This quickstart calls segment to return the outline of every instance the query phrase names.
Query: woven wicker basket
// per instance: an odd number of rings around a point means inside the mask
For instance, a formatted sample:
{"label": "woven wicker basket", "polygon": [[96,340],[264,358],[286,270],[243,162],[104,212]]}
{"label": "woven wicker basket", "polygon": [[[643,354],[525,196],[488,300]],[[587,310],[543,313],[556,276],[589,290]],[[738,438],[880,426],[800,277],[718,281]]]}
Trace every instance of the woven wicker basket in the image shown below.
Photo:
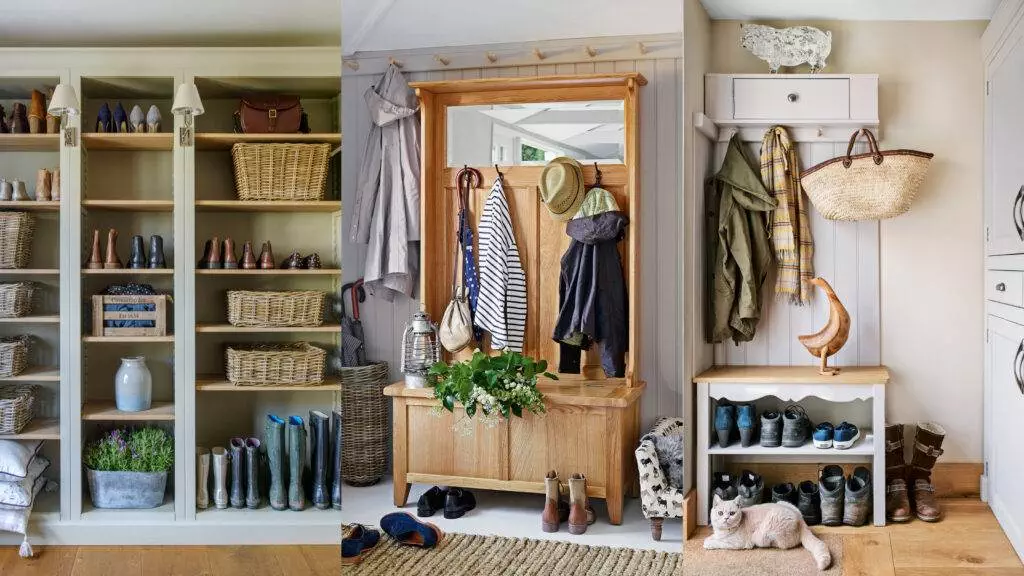
{"label": "woven wicker basket", "polygon": [[24,212],[1,212],[0,217],[0,269],[24,268],[28,266],[31,256],[32,240],[35,224],[34,216]]}
{"label": "woven wicker basket", "polygon": [[21,283],[0,284],[0,317],[5,318],[12,318],[26,316],[32,314],[33,297],[35,285],[30,282],[19,282]]}
{"label": "woven wicker basket", "polygon": [[323,199],[331,144],[247,144],[237,143],[232,146],[232,153],[237,193],[240,200],[256,201],[279,200],[303,200],[314,201]]}
{"label": "woven wicker basket", "polygon": [[0,377],[11,377],[19,375],[26,369],[28,362],[29,336],[14,336],[16,337],[0,338]]}
{"label": "woven wicker basket", "polygon": [[[895,150],[879,151],[874,135],[868,129],[861,129],[851,137],[846,155],[822,163],[808,169],[801,174],[801,183],[812,203],[826,219],[848,221],[869,220],[891,218],[907,212],[927,172],[933,154],[912,150]],[[853,146],[861,133],[867,137],[870,152],[852,156]]]}
{"label": "woven wicker basket", "polygon": [[233,290],[228,292],[228,322],[235,326],[260,327],[272,327],[321,326],[323,319],[325,292],[319,291],[286,291],[282,292],[264,291],[245,291]]}
{"label": "woven wicker basket", "polygon": [[285,385],[304,385],[324,383],[325,350],[305,342],[298,342],[290,344],[251,344],[229,345],[226,351],[226,366],[227,380],[238,386]]}
{"label": "woven wicker basket", "polygon": [[34,409],[38,386],[30,385],[5,384],[0,386],[0,434],[17,434],[34,418]]}
{"label": "woven wicker basket", "polygon": [[342,478],[345,483],[355,486],[367,486],[377,483],[387,472],[387,457],[389,449],[388,400],[383,391],[388,382],[388,363],[380,362],[365,366],[341,368],[342,458]]}

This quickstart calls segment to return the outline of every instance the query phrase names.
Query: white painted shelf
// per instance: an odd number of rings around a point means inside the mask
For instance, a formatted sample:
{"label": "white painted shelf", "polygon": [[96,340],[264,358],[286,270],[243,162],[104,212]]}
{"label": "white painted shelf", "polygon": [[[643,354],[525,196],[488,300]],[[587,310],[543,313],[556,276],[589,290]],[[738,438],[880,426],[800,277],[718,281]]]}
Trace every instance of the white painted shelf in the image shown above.
{"label": "white painted shelf", "polygon": [[205,510],[201,509],[197,511],[196,518],[197,522],[207,522],[219,524],[231,524],[270,523],[284,526],[291,525],[319,525],[336,527],[340,525],[342,511],[332,509],[320,510],[310,506],[301,511],[283,510],[279,511],[272,508],[264,501],[261,507],[253,510],[248,508],[238,509],[234,508],[216,509],[211,502],[211,506]]}
{"label": "white painted shelf", "polygon": [[725,448],[720,448],[716,440],[707,451],[709,455],[732,456],[798,457],[802,458],[811,457],[831,458],[858,457],[871,457],[874,453],[874,437],[870,430],[861,430],[861,437],[850,449],[842,450],[833,448],[827,449],[819,449],[814,447],[813,442],[809,441],[799,448],[789,448],[783,447],[771,448],[763,447],[757,444],[747,447],[742,447],[740,443],[736,442]]}
{"label": "white painted shelf", "polygon": [[174,501],[170,494],[166,494],[163,502],[159,507],[148,509],[114,509],[96,508],[91,503],[88,494],[84,494],[81,519],[85,522],[92,522],[106,524],[150,524],[164,522],[172,522],[174,518]]}

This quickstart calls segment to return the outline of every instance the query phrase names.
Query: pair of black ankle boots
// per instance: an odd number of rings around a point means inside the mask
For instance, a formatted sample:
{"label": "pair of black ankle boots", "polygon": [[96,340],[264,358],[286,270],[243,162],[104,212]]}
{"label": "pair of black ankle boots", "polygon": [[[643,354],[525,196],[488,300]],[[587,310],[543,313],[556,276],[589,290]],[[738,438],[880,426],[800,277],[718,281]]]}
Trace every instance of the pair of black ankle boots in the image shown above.
{"label": "pair of black ankle boots", "polygon": [[453,487],[445,488],[434,486],[419,498],[417,506],[417,516],[422,517],[428,517],[443,509],[444,519],[458,519],[476,507],[476,501],[474,495],[468,490]]}

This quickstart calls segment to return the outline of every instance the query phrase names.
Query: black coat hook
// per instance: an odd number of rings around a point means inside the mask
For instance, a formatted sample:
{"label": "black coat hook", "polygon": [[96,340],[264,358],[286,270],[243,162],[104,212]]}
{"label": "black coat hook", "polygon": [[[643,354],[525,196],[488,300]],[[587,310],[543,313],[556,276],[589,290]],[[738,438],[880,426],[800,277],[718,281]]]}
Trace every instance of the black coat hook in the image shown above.
{"label": "black coat hook", "polygon": [[497,164],[495,164],[494,167],[498,177],[498,179],[504,182],[504,175]]}
{"label": "black coat hook", "polygon": [[602,181],[602,172],[598,166],[597,162],[594,162],[594,166],[596,174],[595,177],[595,186],[600,188]]}

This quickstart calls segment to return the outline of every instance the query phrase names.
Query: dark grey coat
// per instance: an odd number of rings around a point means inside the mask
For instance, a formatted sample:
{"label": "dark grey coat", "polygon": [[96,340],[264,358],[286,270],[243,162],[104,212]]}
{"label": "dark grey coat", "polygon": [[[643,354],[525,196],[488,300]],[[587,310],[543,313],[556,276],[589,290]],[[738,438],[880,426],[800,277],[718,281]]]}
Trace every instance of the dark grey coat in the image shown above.
{"label": "dark grey coat", "polygon": [[579,372],[581,349],[588,349],[594,341],[602,344],[602,367],[608,377],[623,377],[625,373],[625,355],[628,345],[628,314],[626,284],[616,243],[623,238],[629,219],[619,210],[571,220],[567,223],[566,232],[573,239],[561,260],[561,270],[559,290],[559,312],[553,336],[562,345],[559,371],[564,372]]}

